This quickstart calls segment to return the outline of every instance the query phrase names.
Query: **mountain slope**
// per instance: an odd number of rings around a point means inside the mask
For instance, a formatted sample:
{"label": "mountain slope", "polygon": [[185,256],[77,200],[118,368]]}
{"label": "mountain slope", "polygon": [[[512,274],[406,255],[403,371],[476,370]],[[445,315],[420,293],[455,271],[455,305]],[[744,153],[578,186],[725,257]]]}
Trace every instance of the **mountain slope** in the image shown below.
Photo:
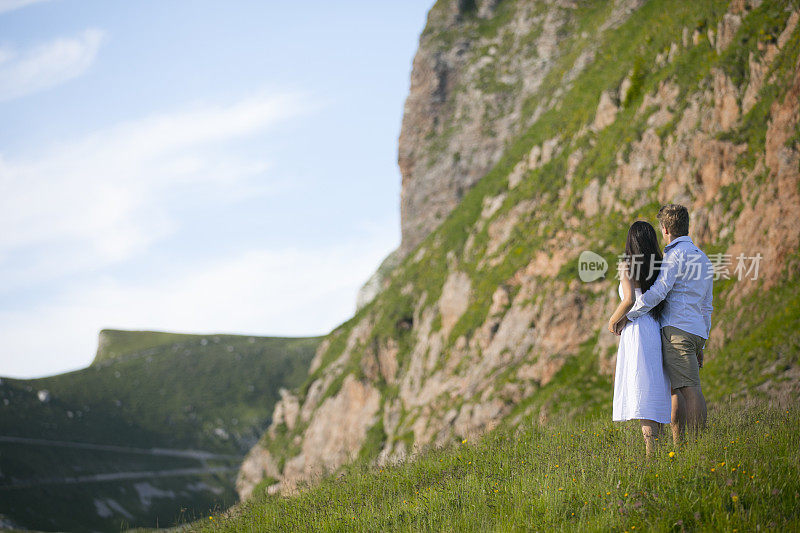
{"label": "mountain slope", "polygon": [[660,441],[651,460],[643,461],[642,433],[637,425],[613,423],[609,417],[586,420],[552,420],[545,428],[531,421],[516,428],[498,428],[478,442],[463,441],[445,449],[431,450],[405,464],[377,468],[361,460],[347,465],[336,474],[296,496],[251,498],[229,512],[212,515],[187,526],[186,532],[287,531],[297,529],[299,524],[315,531],[439,531],[480,532],[564,531],[568,532],[647,531],[797,531],[800,527],[800,460],[796,428],[800,425],[797,408],[782,409],[756,403],[745,406],[723,404],[709,411],[710,426],[697,442],[676,451],[669,441]]}
{"label": "mountain slope", "polygon": [[[800,36],[797,1],[534,1],[512,0],[471,2],[440,0],[431,10],[415,61],[400,147],[404,197],[427,213],[418,220],[415,209],[403,209],[403,261],[385,277],[377,297],[323,339],[304,385],[277,403],[272,425],[242,465],[236,487],[244,499],[255,491],[289,491],[360,456],[382,463],[405,459],[421,447],[445,444],[488,431],[504,420],[514,424],[529,416],[544,423],[551,415],[608,416],[617,339],[604,326],[618,300],[614,276],[588,284],[577,279],[580,251],[593,250],[614,266],[630,223],[640,217],[653,222],[660,203],[682,202],[691,212],[690,236],[710,255],[728,254],[730,279],[716,282],[713,327],[703,375],[707,397],[713,402],[731,396],[797,397],[799,389],[800,309],[798,299],[800,188],[799,157]],[[487,171],[464,177],[461,161],[474,165]],[[428,103],[414,91],[427,86]]]}
{"label": "mountain slope", "polygon": [[[203,513],[217,505],[227,506],[234,502],[233,479],[242,455],[266,428],[280,389],[301,384],[320,338],[284,338],[231,335],[193,335],[159,332],[102,330],[96,359],[88,368],[51,377],[28,380],[2,378],[0,398],[0,513],[13,523],[43,530],[98,530],[119,529],[120,525],[149,526],[172,524],[180,514]],[[182,450],[203,450],[203,455]]]}

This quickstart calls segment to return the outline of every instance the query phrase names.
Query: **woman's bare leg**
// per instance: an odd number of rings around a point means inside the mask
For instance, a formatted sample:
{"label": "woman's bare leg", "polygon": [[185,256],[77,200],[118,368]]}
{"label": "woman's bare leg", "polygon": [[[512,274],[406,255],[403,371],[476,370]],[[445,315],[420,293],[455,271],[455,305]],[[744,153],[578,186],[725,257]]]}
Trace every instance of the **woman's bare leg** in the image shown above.
{"label": "woman's bare leg", "polygon": [[652,420],[642,419],[640,421],[646,449],[646,456],[650,457],[654,450],[655,444],[655,439],[658,438],[660,430],[660,424]]}

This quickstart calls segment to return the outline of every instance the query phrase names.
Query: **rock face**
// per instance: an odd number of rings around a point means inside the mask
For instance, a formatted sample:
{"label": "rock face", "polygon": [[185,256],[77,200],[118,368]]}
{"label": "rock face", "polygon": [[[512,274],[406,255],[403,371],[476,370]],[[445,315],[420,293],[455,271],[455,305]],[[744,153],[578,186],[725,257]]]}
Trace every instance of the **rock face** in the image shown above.
{"label": "rock face", "polygon": [[[398,150],[398,162],[402,177],[400,205],[401,217],[401,245],[383,263],[360,290],[356,305],[358,310],[368,303],[387,286],[392,269],[449,215],[469,189],[497,163],[508,141],[532,123],[545,111],[559,105],[571,82],[593,58],[594,50],[588,49],[570,66],[559,89],[531,104],[567,49],[562,45],[569,37],[569,29],[574,23],[579,8],[570,0],[545,0],[541,2],[516,2],[513,19],[497,32],[485,31],[511,2],[495,0],[477,0],[470,2],[450,0],[437,2],[430,12],[413,62],[409,93],[405,103]],[[603,20],[597,31],[602,32],[620,25],[645,0],[614,0],[610,5],[611,15]],[[599,111],[598,122],[613,120],[615,105],[610,102]],[[443,39],[453,39],[452,46],[443,46]]]}
{"label": "rock face", "polygon": [[[797,12],[791,4],[733,1],[726,12],[680,3],[657,38],[647,28],[659,6],[629,1],[610,2],[593,11],[569,0],[540,2],[440,0],[430,12],[415,60],[399,146],[403,239],[367,305],[328,335],[317,351],[305,387],[282,395],[271,426],[242,469],[237,487],[245,498],[262,479],[271,478],[269,491],[293,491],[322,473],[334,471],[360,454],[380,465],[404,460],[424,449],[483,434],[500,424],[546,423],[549,418],[608,410],[617,339],[605,330],[605,322],[619,301],[613,267],[605,280],[583,284],[577,277],[577,258],[582,250],[593,250],[612,262],[622,250],[628,225],[638,218],[654,222],[659,203],[682,202],[691,212],[691,237],[715,259],[732,258],[729,275],[735,276],[736,256],[762,256],[757,281],[734,280],[718,287],[707,366],[721,368],[710,389],[710,397],[725,384],[745,395],[752,389],[727,381],[742,373],[738,343],[765,314],[754,295],[791,291],[800,276],[800,134],[800,35]],[[779,362],[767,365],[753,387],[780,400],[800,395],[792,332],[778,329],[769,336],[770,356],[754,351],[746,357]],[[792,331],[800,326],[791,313],[783,323]]]}
{"label": "rock face", "polygon": [[304,433],[300,453],[286,462],[283,473],[284,485],[290,486],[293,481],[312,478],[313,476],[326,473],[355,458],[359,451],[366,435],[367,429],[373,425],[380,401],[379,391],[369,384],[355,379],[353,375],[347,375],[338,394],[328,398],[317,408]]}
{"label": "rock face", "polygon": [[[402,176],[401,201],[401,256],[405,256],[447,217],[463,196],[498,160],[507,141],[536,119],[545,110],[559,104],[570,79],[578,76],[594,52],[588,49],[572,66],[565,84],[532,107],[524,105],[538,91],[567,48],[563,46],[577,8],[574,2],[562,0],[548,0],[540,2],[516,2],[513,18],[500,31],[490,32],[480,30],[491,26],[498,10],[508,7],[495,0],[483,0],[475,2],[439,1],[431,10],[413,64],[409,94],[406,100],[399,143],[398,161]],[[606,18],[599,32],[617,26],[643,2],[632,0],[616,0],[612,5],[613,16]],[[441,42],[446,35],[454,40],[452,45],[443,47]]]}
{"label": "rock face", "polygon": [[236,481],[236,489],[241,499],[246,499],[250,497],[256,485],[266,478],[276,479],[280,477],[280,473],[272,456],[266,449],[260,446],[255,446],[247,454],[239,470]]}
{"label": "rock face", "polygon": [[593,125],[594,130],[600,130],[611,124],[615,121],[616,115],[618,108],[613,101],[609,93],[605,91],[601,93],[600,101]]}

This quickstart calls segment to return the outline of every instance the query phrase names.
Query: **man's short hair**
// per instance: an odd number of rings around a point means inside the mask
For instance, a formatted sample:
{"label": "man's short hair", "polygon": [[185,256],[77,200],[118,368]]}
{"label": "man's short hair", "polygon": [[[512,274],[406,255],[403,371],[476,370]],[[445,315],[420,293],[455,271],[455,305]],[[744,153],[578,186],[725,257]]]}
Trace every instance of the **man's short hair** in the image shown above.
{"label": "man's short hair", "polygon": [[688,235],[689,221],[689,216],[687,208],[681,205],[675,204],[668,204],[661,207],[657,215],[658,222],[674,237],[676,237]]}

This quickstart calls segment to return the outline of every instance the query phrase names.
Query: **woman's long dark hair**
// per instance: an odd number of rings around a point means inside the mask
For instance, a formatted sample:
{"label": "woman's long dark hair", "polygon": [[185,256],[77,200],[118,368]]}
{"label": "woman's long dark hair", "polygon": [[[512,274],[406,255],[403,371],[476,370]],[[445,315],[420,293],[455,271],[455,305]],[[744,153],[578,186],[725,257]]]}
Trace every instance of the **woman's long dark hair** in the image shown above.
{"label": "woman's long dark hair", "polygon": [[[653,284],[658,276],[662,258],[655,230],[652,225],[645,221],[635,221],[628,231],[625,249],[625,260],[628,264],[632,279],[638,282],[644,294]],[[664,304],[663,300],[650,311],[651,315],[656,319],[660,317]]]}

